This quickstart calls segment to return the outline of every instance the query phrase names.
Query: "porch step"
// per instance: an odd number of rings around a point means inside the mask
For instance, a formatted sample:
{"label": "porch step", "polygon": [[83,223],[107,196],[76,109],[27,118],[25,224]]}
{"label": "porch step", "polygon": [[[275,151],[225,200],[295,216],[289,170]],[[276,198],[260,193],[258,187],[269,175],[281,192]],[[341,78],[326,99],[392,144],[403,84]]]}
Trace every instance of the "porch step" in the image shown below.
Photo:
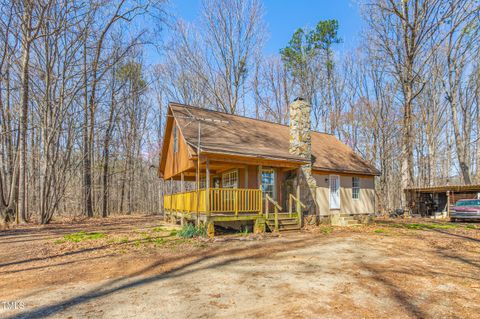
{"label": "porch step", "polygon": [[[278,213],[278,230],[281,231],[289,231],[300,230],[301,228],[296,217],[296,215],[292,214],[291,217],[289,213]],[[270,231],[274,231],[275,229],[275,218],[273,214],[269,215],[267,221],[266,219],[267,226]]]}
{"label": "porch step", "polygon": [[[297,218],[278,218],[278,222],[281,223],[287,224],[292,223],[297,223]],[[273,223],[275,222],[275,218],[269,218],[268,221]]]}

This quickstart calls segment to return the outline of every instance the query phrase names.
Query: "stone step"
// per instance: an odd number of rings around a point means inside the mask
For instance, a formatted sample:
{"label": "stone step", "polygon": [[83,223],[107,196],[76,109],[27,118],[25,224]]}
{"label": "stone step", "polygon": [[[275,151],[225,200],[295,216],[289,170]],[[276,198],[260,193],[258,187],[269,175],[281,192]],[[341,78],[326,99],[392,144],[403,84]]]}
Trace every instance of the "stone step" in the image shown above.
{"label": "stone step", "polygon": [[337,226],[344,226],[342,227],[350,226],[359,226],[362,224],[353,216],[337,216],[334,222],[332,219],[332,225]]}

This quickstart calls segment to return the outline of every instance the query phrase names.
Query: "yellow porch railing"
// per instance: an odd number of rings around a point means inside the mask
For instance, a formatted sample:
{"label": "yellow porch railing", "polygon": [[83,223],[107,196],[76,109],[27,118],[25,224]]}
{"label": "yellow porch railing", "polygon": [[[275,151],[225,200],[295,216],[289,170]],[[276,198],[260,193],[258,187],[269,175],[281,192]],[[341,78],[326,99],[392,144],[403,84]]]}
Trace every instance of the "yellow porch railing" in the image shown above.
{"label": "yellow porch railing", "polygon": [[198,191],[193,191],[168,195],[164,196],[164,210],[183,212],[186,213],[196,213],[196,212],[209,214],[212,213],[232,213],[236,214],[243,213],[262,213],[262,191],[258,189],[220,188],[213,188],[208,190],[202,189]]}

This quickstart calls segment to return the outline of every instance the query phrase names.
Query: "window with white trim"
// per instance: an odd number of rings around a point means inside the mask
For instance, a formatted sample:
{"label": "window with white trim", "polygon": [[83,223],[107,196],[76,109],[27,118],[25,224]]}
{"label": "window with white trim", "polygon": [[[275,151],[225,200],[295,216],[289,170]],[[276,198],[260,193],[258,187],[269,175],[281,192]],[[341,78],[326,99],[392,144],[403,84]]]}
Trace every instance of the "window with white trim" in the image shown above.
{"label": "window with white trim", "polygon": [[176,153],[178,152],[178,135],[177,128],[178,127],[174,126],[173,131],[173,152]]}
{"label": "window with white trim", "polygon": [[352,177],[352,198],[355,199],[359,199],[360,195],[360,178],[358,177]]}
{"label": "window with white trim", "polygon": [[225,173],[222,175],[222,187],[225,188],[237,188],[238,186],[238,172],[237,170],[233,170]]}
{"label": "window with white trim", "polygon": [[272,169],[262,169],[261,175],[261,179],[262,185],[261,183],[263,194],[267,194],[273,199],[275,199],[275,171]]}

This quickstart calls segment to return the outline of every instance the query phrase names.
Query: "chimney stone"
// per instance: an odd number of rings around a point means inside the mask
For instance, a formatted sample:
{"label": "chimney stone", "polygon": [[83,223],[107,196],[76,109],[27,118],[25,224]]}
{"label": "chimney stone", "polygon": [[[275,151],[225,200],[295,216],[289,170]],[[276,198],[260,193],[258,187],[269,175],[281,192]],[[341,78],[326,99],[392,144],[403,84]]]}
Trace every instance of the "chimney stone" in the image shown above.
{"label": "chimney stone", "polygon": [[310,121],[311,106],[301,98],[296,98],[293,103],[290,104],[290,143],[289,150],[290,154],[297,155],[309,160],[311,159],[311,119]]}
{"label": "chimney stone", "polygon": [[302,165],[298,170],[296,176],[296,183],[300,189],[300,199],[307,207],[307,213],[317,215],[316,200],[316,182],[312,175],[312,153],[311,130],[311,105],[302,98],[296,98],[289,108],[290,116],[290,135],[289,152],[290,154],[299,156],[309,161],[308,164]]}

